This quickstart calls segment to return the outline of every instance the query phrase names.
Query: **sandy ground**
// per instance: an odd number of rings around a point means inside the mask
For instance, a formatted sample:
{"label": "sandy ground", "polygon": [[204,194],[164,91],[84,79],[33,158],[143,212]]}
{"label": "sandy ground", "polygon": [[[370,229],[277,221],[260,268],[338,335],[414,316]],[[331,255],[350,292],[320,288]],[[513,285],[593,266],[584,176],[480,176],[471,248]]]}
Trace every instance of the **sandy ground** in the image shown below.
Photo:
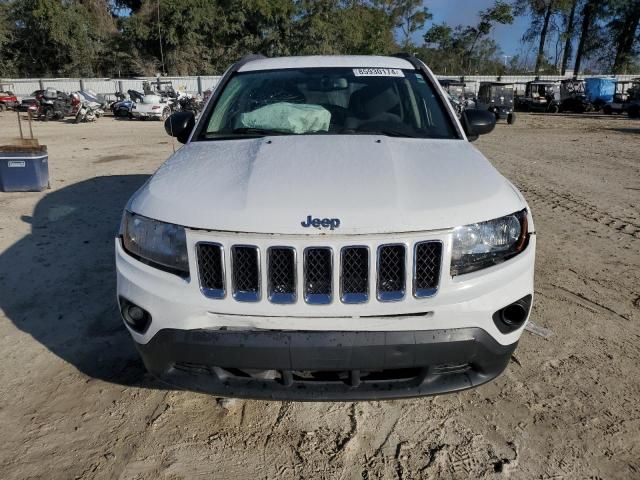
{"label": "sandy ground", "polygon": [[[125,201],[173,150],[159,122],[133,122],[102,118],[96,124],[36,123],[38,138],[49,147],[52,189],[42,193],[0,193],[0,378],[0,478],[110,479],[277,478],[375,479],[460,478],[631,479],[640,477],[640,122],[618,117],[520,115],[515,126],[498,125],[496,131],[476,144],[523,192],[533,208],[538,236],[534,323],[554,331],[548,340],[526,331],[506,373],[490,384],[458,394],[410,400],[354,403],[302,403],[247,401],[220,402],[208,395],[168,390],[146,374],[115,309],[114,290],[113,239]],[[15,113],[0,114],[0,145],[15,135]]]}

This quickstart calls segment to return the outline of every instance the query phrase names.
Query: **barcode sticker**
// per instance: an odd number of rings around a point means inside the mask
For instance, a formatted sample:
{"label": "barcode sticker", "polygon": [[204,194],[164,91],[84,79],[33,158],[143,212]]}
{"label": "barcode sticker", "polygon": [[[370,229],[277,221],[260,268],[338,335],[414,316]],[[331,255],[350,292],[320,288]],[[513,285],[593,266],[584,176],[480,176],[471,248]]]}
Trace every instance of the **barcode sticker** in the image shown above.
{"label": "barcode sticker", "polygon": [[356,77],[371,76],[394,77],[404,77],[404,74],[401,69],[383,68],[354,68],[353,72]]}
{"label": "barcode sticker", "polygon": [[11,168],[23,168],[26,166],[26,162],[24,161],[9,161],[8,163],[8,167]]}

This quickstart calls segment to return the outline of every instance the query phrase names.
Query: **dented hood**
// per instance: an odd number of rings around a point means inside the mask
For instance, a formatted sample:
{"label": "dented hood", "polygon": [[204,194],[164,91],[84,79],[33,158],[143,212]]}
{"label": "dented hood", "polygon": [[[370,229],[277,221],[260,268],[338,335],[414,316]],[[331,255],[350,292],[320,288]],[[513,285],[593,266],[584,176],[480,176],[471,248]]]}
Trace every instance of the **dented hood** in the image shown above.
{"label": "dented hood", "polygon": [[[471,144],[462,140],[441,140],[398,138],[368,135],[302,135],[230,140],[190,142],[174,154],[131,199],[128,208],[132,211],[155,219],[195,228],[224,231],[291,234],[367,234],[445,229],[498,217],[526,207],[522,197]],[[302,227],[308,217],[333,220],[332,224],[324,221],[325,227]]]}

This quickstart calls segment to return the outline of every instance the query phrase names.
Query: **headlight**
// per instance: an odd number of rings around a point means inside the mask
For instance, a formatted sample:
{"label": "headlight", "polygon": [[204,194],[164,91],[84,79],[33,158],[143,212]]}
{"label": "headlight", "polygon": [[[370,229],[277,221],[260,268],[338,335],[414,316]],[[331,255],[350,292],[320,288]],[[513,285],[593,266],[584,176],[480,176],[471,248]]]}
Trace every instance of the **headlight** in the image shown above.
{"label": "headlight", "polygon": [[157,267],[169,270],[180,274],[189,272],[185,231],[183,227],[158,221],[128,212],[125,212],[122,231],[124,248],[131,254]]}
{"label": "headlight", "polygon": [[454,228],[451,267],[451,275],[454,276],[479,270],[502,262],[520,253],[525,248],[528,238],[526,209],[513,214],[484,222]]}

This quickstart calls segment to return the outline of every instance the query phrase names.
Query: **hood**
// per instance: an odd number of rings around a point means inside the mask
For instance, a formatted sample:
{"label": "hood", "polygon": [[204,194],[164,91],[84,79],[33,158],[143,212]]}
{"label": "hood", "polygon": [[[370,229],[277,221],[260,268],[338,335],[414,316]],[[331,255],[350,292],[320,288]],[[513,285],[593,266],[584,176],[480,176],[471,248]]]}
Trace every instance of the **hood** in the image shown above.
{"label": "hood", "polygon": [[[439,140],[383,137],[366,135],[302,135],[298,136],[276,136],[252,139],[191,142],[177,151],[130,200],[128,208],[132,211],[155,219],[195,228],[224,231],[291,234],[367,234],[445,229],[498,217],[524,208],[524,203],[509,182],[468,142],[461,140]],[[303,227],[309,216],[321,228]]]}

